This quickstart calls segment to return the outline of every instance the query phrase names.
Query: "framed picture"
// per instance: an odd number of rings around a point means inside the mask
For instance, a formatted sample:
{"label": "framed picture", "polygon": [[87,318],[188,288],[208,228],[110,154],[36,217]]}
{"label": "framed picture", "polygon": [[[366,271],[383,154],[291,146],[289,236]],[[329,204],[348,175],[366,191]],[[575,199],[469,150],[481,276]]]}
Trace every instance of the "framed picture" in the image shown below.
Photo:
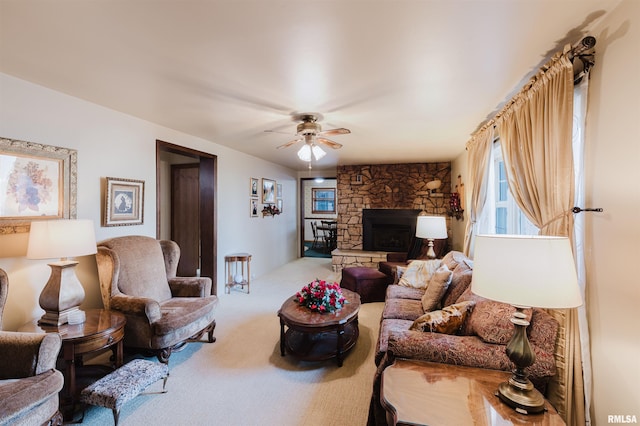
{"label": "framed picture", "polygon": [[258,185],[259,183],[257,178],[250,178],[250,196],[253,197],[257,198],[259,196],[259,192]]}
{"label": "framed picture", "polygon": [[29,232],[31,220],[64,219],[75,219],[77,199],[77,150],[24,141],[0,138],[0,234],[7,234]]}
{"label": "framed picture", "polygon": [[283,201],[280,197],[279,199],[277,199],[276,205],[278,209],[280,212],[281,214],[283,211]]}
{"label": "framed picture", "polygon": [[278,198],[282,198],[282,184],[277,184],[276,189],[277,187],[276,196]]}
{"label": "framed picture", "polygon": [[143,224],[144,190],[144,181],[128,179],[122,179],[106,177],[106,185],[105,214],[103,220],[103,226],[115,226],[136,225]]}
{"label": "framed picture", "polygon": [[250,201],[250,217],[258,217],[258,199],[251,198]]}
{"label": "framed picture", "polygon": [[271,204],[275,203],[275,198],[276,200],[275,193],[276,188],[275,186],[276,182],[274,180],[262,178],[262,204]]}

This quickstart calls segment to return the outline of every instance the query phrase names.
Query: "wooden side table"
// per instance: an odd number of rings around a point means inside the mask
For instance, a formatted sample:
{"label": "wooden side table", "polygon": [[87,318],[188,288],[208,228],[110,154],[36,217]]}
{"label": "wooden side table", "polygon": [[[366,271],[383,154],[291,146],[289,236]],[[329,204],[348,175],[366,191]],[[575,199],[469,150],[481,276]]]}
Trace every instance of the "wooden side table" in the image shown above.
{"label": "wooden side table", "polygon": [[499,400],[495,393],[499,384],[507,380],[512,375],[508,372],[402,359],[397,359],[391,366],[385,369],[382,375],[381,403],[387,412],[387,424],[392,425],[455,425],[472,424],[477,426],[512,425],[558,426],[566,424],[550,403],[546,402],[546,411],[538,414],[520,414]]}
{"label": "wooden side table", "polygon": [[124,328],[126,321],[125,316],[118,312],[101,309],[85,310],[86,318],[84,323],[71,325],[65,324],[60,326],[40,324],[35,320],[22,326],[18,331],[40,333],[51,332],[60,333],[62,340],[61,356],[64,362],[64,375],[65,383],[61,395],[60,405],[65,419],[72,419],[74,409],[78,399],[78,393],[76,378],[76,367],[82,365],[82,356],[105,349],[111,349],[114,356],[114,368],[120,367],[123,363],[123,346]]}
{"label": "wooden side table", "polygon": [[226,293],[230,293],[232,287],[239,286],[243,289],[246,284],[247,288],[247,295],[250,291],[250,268],[251,254],[247,253],[235,253],[225,256],[225,272],[226,278],[225,289]]}

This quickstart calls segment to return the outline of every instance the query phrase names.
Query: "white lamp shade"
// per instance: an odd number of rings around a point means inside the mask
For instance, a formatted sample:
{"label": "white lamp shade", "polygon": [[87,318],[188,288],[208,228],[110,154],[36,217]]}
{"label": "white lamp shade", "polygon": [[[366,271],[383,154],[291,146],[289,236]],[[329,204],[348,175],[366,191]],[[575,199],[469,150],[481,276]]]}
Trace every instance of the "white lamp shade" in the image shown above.
{"label": "white lamp shade", "polygon": [[310,145],[309,145],[305,143],[300,149],[297,153],[299,159],[306,162],[310,162],[311,160],[311,154],[312,154]]}
{"label": "white lamp shade", "polygon": [[418,216],[416,228],[416,237],[428,239],[443,239],[447,238],[446,219],[440,216]]}
{"label": "white lamp shade", "polygon": [[569,239],[565,237],[509,235],[480,235],[476,237],[474,252],[474,263],[471,289],[473,293],[485,298],[522,307],[559,308],[572,308],[582,305],[582,298],[578,284],[576,270]]}
{"label": "white lamp shade", "polygon": [[326,154],[320,147],[314,144],[313,146],[312,144],[312,151],[314,156],[316,160],[317,161],[324,157]]}
{"label": "white lamp shade", "polygon": [[307,162],[311,162],[312,158],[312,154],[316,161],[317,161],[324,157],[327,154],[320,147],[314,144],[310,143],[305,143],[300,149],[297,154],[300,160]]}
{"label": "white lamp shade", "polygon": [[50,220],[46,221],[35,221],[31,223],[27,254],[27,258],[34,259],[65,258],[86,255],[95,254],[97,251],[93,221],[89,220]]}

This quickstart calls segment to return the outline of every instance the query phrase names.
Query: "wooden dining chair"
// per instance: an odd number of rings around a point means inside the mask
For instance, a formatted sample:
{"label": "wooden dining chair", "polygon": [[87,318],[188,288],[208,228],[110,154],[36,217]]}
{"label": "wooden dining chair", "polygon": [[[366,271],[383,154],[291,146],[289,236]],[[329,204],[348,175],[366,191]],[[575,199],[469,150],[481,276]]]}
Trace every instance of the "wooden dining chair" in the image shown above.
{"label": "wooden dining chair", "polygon": [[315,222],[311,222],[311,226],[314,240],[312,244],[311,249],[315,249],[318,248],[319,244],[319,232],[317,228],[317,223]]}
{"label": "wooden dining chair", "polygon": [[329,252],[335,248],[337,244],[337,221],[329,221],[323,220],[325,221],[321,221],[323,232],[324,248]]}

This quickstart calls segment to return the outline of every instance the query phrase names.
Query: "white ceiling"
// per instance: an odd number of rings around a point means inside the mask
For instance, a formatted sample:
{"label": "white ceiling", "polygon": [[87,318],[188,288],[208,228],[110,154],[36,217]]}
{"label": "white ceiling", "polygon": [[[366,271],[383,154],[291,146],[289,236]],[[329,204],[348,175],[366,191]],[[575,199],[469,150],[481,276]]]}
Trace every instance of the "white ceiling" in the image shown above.
{"label": "white ceiling", "polygon": [[[322,128],[347,127],[352,133],[331,138],[345,146],[332,152],[312,168],[325,170],[339,164],[392,163],[452,160],[461,153],[472,132],[507,100],[548,57],[566,43],[577,43],[603,14],[616,6],[620,0],[229,0],[190,1],[92,0],[0,0],[0,71],[7,74],[299,170],[308,168],[295,156],[299,145],[278,151],[276,147],[294,138],[296,124],[290,115],[302,112],[318,112],[323,115]],[[264,133],[271,129],[284,133]]]}

